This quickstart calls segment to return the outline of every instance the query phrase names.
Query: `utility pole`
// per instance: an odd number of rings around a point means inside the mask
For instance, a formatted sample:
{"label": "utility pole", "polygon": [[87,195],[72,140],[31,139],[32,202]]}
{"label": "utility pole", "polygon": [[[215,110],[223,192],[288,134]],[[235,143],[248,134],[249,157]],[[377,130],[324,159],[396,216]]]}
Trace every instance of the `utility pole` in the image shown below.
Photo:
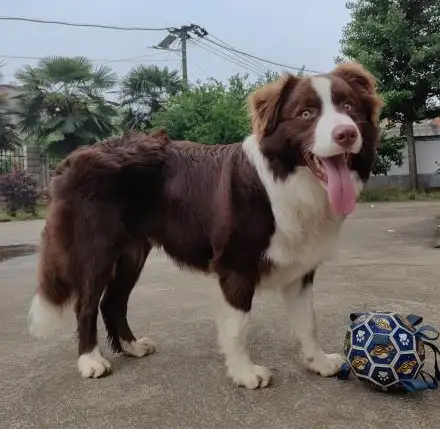
{"label": "utility pole", "polygon": [[184,25],[179,28],[174,28],[168,29],[169,33],[156,47],[157,49],[161,49],[173,51],[177,51],[174,49],[170,49],[171,44],[178,40],[179,40],[180,44],[181,61],[182,69],[182,78],[185,84],[188,85],[188,75],[187,52],[187,40],[191,39],[194,35],[195,37],[202,38],[208,35],[208,32],[203,28],[195,24],[188,25]]}
{"label": "utility pole", "polygon": [[186,86],[188,85],[188,81],[187,62],[187,37],[186,39],[187,34],[184,34],[181,38],[181,51],[182,71],[182,77],[184,82]]}

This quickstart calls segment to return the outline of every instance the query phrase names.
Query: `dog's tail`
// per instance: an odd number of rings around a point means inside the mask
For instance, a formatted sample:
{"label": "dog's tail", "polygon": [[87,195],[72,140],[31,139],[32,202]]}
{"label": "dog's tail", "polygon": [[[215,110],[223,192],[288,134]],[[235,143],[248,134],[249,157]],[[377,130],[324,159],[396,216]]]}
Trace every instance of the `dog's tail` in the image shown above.
{"label": "dog's tail", "polygon": [[71,301],[72,295],[72,290],[69,284],[62,281],[58,274],[54,256],[50,252],[50,245],[44,232],[43,231],[40,249],[39,260],[38,285],[37,292],[32,301],[28,316],[29,333],[36,338],[45,338],[54,333],[61,323],[64,309]]}

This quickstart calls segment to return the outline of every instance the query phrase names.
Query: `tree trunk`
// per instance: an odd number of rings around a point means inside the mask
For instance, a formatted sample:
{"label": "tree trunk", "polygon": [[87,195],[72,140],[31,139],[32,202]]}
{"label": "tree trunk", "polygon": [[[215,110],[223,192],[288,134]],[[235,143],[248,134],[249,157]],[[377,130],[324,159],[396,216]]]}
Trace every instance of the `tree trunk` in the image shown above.
{"label": "tree trunk", "polygon": [[416,150],[414,133],[413,126],[413,121],[406,121],[404,125],[405,127],[405,133],[407,140],[408,157],[409,177],[409,189],[412,191],[418,191],[418,180],[417,165]]}

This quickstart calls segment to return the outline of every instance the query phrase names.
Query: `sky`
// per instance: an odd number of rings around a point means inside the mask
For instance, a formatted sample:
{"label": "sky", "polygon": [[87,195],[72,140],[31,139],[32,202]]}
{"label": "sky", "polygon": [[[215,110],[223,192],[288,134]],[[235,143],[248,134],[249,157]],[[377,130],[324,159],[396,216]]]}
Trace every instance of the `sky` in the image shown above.
{"label": "sky", "polygon": [[[177,27],[191,23],[204,27],[209,33],[239,50],[276,62],[323,72],[329,72],[334,65],[334,58],[339,52],[339,43],[343,27],[349,19],[344,0],[222,0],[215,2],[211,0],[28,0],[3,0],[0,10],[0,16],[15,16],[39,19],[124,26],[159,27]],[[178,53],[159,51],[151,48],[167,35],[167,31],[130,32],[36,24],[21,22],[0,21],[0,61],[6,62],[2,69],[3,83],[13,83],[14,71],[26,64],[36,64],[38,60],[2,58],[8,56],[42,57],[55,55],[64,56],[82,55],[109,64],[118,75],[122,76],[137,63],[158,65],[181,70],[180,59]],[[236,73],[250,73],[251,77],[266,68],[278,71],[284,71],[280,67],[262,64],[254,71],[236,64],[227,59],[217,57],[207,50],[205,41],[203,47],[190,43],[188,47],[188,75],[191,82],[212,77],[223,80]],[[132,57],[142,57],[135,60],[116,62],[108,62]]]}

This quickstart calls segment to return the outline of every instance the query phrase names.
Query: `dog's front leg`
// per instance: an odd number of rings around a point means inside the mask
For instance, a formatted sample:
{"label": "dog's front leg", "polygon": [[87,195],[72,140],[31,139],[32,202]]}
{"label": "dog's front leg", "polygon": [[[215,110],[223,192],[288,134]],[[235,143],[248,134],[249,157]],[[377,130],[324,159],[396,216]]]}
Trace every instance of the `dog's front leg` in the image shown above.
{"label": "dog's front leg", "polygon": [[282,289],[282,294],[285,305],[290,326],[295,339],[299,343],[305,362],[307,368],[312,371],[326,377],[335,375],[339,370],[344,361],[343,357],[338,354],[326,354],[320,346],[317,339],[317,333],[315,315],[313,304],[313,286],[314,270],[303,277],[296,280]]}
{"label": "dog's front leg", "polygon": [[247,277],[233,273],[220,278],[220,282],[223,293],[223,302],[218,315],[218,333],[220,349],[224,355],[228,374],[237,385],[245,387],[249,389],[255,389],[259,387],[266,387],[270,384],[271,376],[270,370],[264,367],[256,365],[251,361],[246,343],[246,334],[255,286],[253,282]]}

